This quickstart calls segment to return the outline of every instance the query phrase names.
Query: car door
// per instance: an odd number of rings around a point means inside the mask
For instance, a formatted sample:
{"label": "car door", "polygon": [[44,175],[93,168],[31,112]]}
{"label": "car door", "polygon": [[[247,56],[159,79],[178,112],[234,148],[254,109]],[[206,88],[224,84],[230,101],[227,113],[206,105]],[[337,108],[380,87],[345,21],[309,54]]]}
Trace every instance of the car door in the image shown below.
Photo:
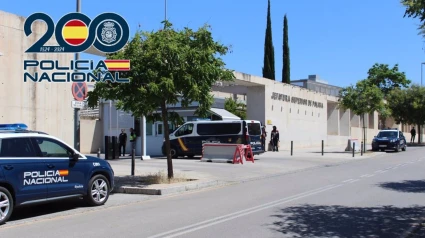
{"label": "car door", "polygon": [[177,131],[175,133],[180,150],[185,154],[200,154],[198,153],[202,151],[202,149],[198,149],[203,146],[198,146],[199,142],[199,138],[193,136],[194,123],[188,123],[184,125]]}
{"label": "car door", "polygon": [[74,162],[72,159],[73,150],[61,142],[52,138],[42,137],[33,137],[33,143],[38,151],[39,156],[46,160],[46,165],[49,173],[50,181],[47,185],[48,198],[53,198],[71,196],[75,196],[83,194],[86,189],[87,179],[89,167],[87,164],[85,158]]}
{"label": "car door", "polygon": [[30,138],[28,137],[14,137],[12,138],[2,138],[0,141],[0,164],[6,181],[12,185],[15,191],[16,205],[19,205],[24,203],[28,203],[32,201],[45,200],[47,197],[47,187],[45,178],[46,168],[46,164],[43,158],[38,157],[35,149]]}

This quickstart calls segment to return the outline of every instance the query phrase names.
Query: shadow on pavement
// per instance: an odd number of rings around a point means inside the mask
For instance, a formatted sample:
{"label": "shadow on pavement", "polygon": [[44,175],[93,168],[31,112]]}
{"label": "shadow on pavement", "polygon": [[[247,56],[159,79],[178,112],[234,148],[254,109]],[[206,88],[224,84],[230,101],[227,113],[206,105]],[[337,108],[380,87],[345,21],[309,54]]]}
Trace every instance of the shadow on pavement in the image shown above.
{"label": "shadow on pavement", "polygon": [[386,238],[399,237],[404,233],[411,228],[413,223],[425,213],[425,207],[419,207],[399,208],[391,206],[377,207],[357,207],[335,206],[306,205],[287,208],[280,210],[279,214],[271,216],[278,220],[270,225],[271,229],[284,235],[290,237],[348,237],[352,238],[363,237],[384,237]]}
{"label": "shadow on pavement", "polygon": [[425,143],[417,144],[419,143],[407,143],[408,147],[424,147],[425,145]]}
{"label": "shadow on pavement", "polygon": [[50,203],[19,207],[15,209],[9,221],[14,221],[46,215],[50,215],[55,213],[67,211],[76,209],[80,208],[89,207],[82,199],[76,199],[72,199],[59,201]]}
{"label": "shadow on pavement", "polygon": [[400,192],[415,193],[425,193],[425,180],[406,180],[402,182],[391,182],[383,183],[379,184],[380,187],[391,190]]}

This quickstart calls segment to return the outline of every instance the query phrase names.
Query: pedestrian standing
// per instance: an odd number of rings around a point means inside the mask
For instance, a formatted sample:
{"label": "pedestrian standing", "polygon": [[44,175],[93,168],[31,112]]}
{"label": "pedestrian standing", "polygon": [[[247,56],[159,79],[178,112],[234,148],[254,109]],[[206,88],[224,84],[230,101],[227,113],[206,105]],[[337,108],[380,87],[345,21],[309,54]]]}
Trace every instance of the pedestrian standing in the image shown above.
{"label": "pedestrian standing", "polygon": [[414,128],[413,126],[410,132],[411,134],[411,143],[414,143],[416,134],[415,126]]}
{"label": "pedestrian standing", "polygon": [[262,148],[265,152],[266,150],[266,144],[265,146],[266,142],[267,134],[266,130],[266,126],[264,125],[262,128],[261,140]]}
{"label": "pedestrian standing", "polygon": [[273,130],[271,132],[271,142],[273,150],[274,151],[278,151],[279,144],[280,140],[279,135],[279,131],[278,131],[276,126],[273,126]]}
{"label": "pedestrian standing", "polygon": [[133,150],[135,151],[136,147],[136,135],[133,128],[130,128],[130,138],[131,148],[132,148],[130,156],[132,156]]}
{"label": "pedestrian standing", "polygon": [[120,154],[123,156],[125,156],[125,152],[127,139],[127,134],[125,133],[125,129],[122,129],[120,134],[119,137],[119,142]]}

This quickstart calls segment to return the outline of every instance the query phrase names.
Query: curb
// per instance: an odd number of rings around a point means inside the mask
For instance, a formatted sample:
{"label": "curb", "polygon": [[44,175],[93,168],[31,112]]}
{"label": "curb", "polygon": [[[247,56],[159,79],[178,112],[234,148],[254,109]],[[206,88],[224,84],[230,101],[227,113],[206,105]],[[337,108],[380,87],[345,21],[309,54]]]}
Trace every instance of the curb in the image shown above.
{"label": "curb", "polygon": [[199,190],[202,189],[212,187],[229,184],[228,182],[217,180],[212,180],[214,181],[209,181],[193,183],[182,185],[178,185],[173,187],[165,188],[141,188],[125,186],[118,186],[114,188],[113,193],[137,194],[156,195],[167,195],[179,193],[189,191]]}

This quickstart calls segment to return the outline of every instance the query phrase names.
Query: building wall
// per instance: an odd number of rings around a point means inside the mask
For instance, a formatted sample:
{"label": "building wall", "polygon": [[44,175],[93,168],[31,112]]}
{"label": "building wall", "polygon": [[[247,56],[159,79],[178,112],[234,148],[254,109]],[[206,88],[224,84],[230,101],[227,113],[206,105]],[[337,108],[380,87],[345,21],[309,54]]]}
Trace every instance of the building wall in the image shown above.
{"label": "building wall", "polygon": [[[44,131],[52,135],[62,139],[73,146],[73,110],[71,106],[72,95],[71,90],[71,83],[53,83],[45,82],[41,83],[29,82],[24,82],[23,77],[24,72],[23,67],[23,61],[26,59],[35,59],[40,60],[44,59],[55,60],[62,62],[67,62],[73,59],[74,54],[28,54],[24,52],[38,39],[46,32],[46,25],[42,22],[34,22],[32,27],[33,33],[27,38],[23,31],[23,26],[25,18],[1,11],[0,12],[0,50],[3,54],[0,58],[0,123],[6,123],[21,122],[27,124],[30,129]],[[55,45],[56,43],[53,38],[46,45]]]}
{"label": "building wall", "polygon": [[[327,96],[325,95],[310,91],[306,89],[286,84],[274,83],[265,88],[265,116],[264,120],[266,123],[269,136],[273,126],[276,126],[280,133],[280,141],[284,149],[290,148],[290,141],[294,141],[294,147],[307,147],[320,145],[322,140],[327,140]],[[299,104],[296,99],[306,100],[307,105]],[[323,108],[315,107],[312,102],[322,103]],[[272,99],[273,93],[277,94],[278,99]],[[248,103],[250,100],[250,94],[248,94]],[[287,98],[288,95],[291,99]],[[251,106],[249,103],[248,108]],[[261,109],[257,107],[259,111]]]}

